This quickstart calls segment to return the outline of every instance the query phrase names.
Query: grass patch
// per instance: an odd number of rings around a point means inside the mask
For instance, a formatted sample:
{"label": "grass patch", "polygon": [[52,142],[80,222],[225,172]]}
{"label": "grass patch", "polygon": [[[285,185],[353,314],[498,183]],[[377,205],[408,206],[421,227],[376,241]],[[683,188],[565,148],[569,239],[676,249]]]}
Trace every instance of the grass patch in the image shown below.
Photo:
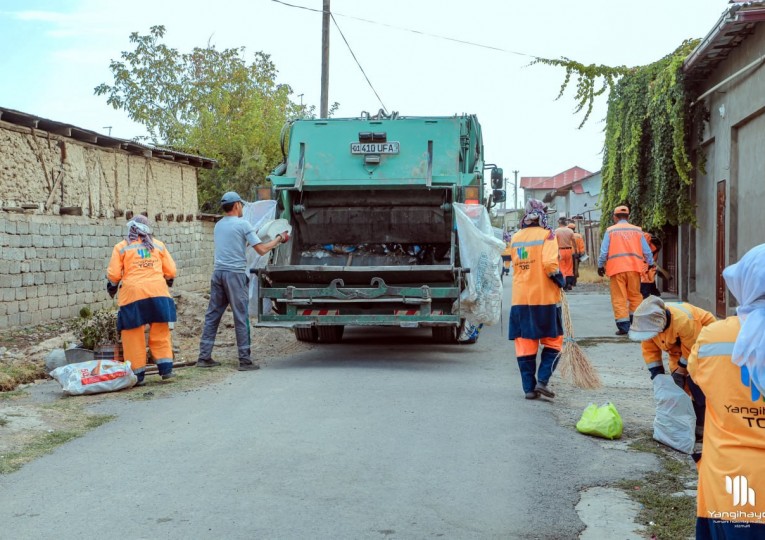
{"label": "grass patch", "polygon": [[22,390],[14,390],[12,391],[0,391],[0,401],[8,401],[12,400],[19,399],[26,396],[28,394]]}
{"label": "grass patch", "polygon": [[593,265],[579,265],[579,277],[577,278],[577,282],[592,284],[598,284],[607,285],[610,281],[608,277],[602,277],[598,276],[597,272],[597,268]]}
{"label": "grass patch", "polygon": [[46,374],[45,367],[43,362],[26,359],[10,359],[0,361],[0,392],[3,392],[15,390],[18,385],[32,382],[37,379],[46,378]]}
{"label": "grass patch", "polygon": [[659,471],[651,472],[639,480],[628,480],[622,481],[616,484],[644,507],[637,518],[647,527],[649,534],[653,534],[657,538],[691,538],[695,535],[696,498],[687,496],[671,497],[673,493],[681,492],[686,489],[685,484],[690,480],[695,478],[693,471],[686,462],[669,457],[669,450],[652,439],[648,436],[643,436],[631,443],[630,448],[637,451],[653,453],[660,457],[661,467]]}
{"label": "grass patch", "polygon": [[579,338],[576,339],[576,343],[583,347],[588,347],[595,346],[600,344],[613,343],[629,343],[629,340],[621,337],[607,337],[603,336],[601,337]]}
{"label": "grass patch", "polygon": [[39,433],[33,437],[20,449],[0,456],[0,474],[7,474],[17,471],[25,464],[44,455],[51,453],[55,448],[83,435],[88,431],[113,419],[113,415],[75,415],[76,421],[72,427],[51,432]]}

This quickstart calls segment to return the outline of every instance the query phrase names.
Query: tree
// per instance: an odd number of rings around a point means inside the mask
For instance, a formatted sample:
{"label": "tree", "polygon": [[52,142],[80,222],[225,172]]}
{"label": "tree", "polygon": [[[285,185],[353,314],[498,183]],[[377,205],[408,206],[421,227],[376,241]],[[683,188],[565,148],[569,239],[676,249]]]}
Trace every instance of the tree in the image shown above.
{"label": "tree", "polygon": [[110,67],[115,82],[111,85],[104,83],[95,88],[95,95],[107,95],[107,103],[128,113],[129,117],[147,128],[151,143],[217,159],[218,165],[215,169],[201,171],[198,185],[200,206],[205,211],[217,210],[220,194],[230,190],[238,191],[245,199],[252,198],[255,187],[264,184],[266,175],[281,161],[280,132],[285,123],[292,119],[312,114],[312,109],[292,103],[290,86],[276,83],[277,70],[267,54],[257,51],[250,62],[246,60],[244,47],[219,50],[213,45],[183,53],[162,43],[166,31],[164,26],[152,26],[147,36],[132,32],[129,41],[136,45],[133,51],[121,53],[121,61],[111,60]]}

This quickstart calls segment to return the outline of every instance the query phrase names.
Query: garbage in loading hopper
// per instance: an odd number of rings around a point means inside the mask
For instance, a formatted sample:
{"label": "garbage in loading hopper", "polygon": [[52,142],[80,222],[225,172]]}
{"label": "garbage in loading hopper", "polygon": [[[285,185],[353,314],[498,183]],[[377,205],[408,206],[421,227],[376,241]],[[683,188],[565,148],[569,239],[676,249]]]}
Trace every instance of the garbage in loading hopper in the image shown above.
{"label": "garbage in loading hopper", "polygon": [[336,244],[311,245],[301,253],[301,257],[310,257],[320,259],[326,258],[332,255],[346,255],[353,254],[360,257],[373,255],[391,258],[391,265],[399,264],[420,265],[433,265],[449,260],[449,245],[430,245],[387,243],[381,244],[368,244],[352,245]]}
{"label": "garbage in loading hopper", "polygon": [[[276,212],[276,201],[269,200],[245,203],[243,210],[243,218],[247,220],[259,234],[261,230],[274,220]],[[250,278],[249,289],[249,313],[252,317],[257,315],[259,306],[258,291],[258,280],[253,275],[248,273]],[[262,257],[253,249],[249,248],[247,251],[247,265],[248,271],[251,269],[264,268],[268,261],[268,257]],[[270,299],[264,299],[264,313],[270,312],[272,308]]]}

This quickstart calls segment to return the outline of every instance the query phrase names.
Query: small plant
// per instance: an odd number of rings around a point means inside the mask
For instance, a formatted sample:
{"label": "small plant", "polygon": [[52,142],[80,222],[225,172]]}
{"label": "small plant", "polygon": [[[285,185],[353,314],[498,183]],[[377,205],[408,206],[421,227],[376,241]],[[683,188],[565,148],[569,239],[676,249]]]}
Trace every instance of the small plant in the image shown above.
{"label": "small plant", "polygon": [[109,343],[120,343],[120,337],[117,331],[117,311],[110,309],[101,309],[92,314],[89,308],[85,307],[80,310],[80,317],[72,323],[72,330],[78,335],[80,342],[84,348],[94,350],[101,345]]}

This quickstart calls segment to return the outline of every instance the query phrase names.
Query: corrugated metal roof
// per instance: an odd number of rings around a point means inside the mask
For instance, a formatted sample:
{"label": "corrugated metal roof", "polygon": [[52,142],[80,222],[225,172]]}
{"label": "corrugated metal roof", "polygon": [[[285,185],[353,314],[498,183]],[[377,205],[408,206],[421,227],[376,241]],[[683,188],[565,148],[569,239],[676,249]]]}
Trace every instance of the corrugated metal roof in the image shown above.
{"label": "corrugated metal roof", "polygon": [[41,117],[7,108],[0,107],[0,121],[50,133],[107,148],[120,149],[130,153],[150,158],[161,159],[208,169],[212,168],[217,162],[213,159],[165,148],[147,145],[134,141],[108,136],[72,125],[47,119]]}
{"label": "corrugated metal roof", "polygon": [[520,181],[521,187],[525,189],[558,189],[567,186],[594,174],[578,166],[576,166],[551,177],[522,177]]}
{"label": "corrugated metal roof", "polygon": [[718,21],[701,42],[685,61],[683,67],[686,77],[692,81],[704,80],[719,63],[728,56],[728,54],[751,34],[758,23],[765,20],[765,1],[751,1],[747,2],[731,2],[731,6],[725,10]]}

